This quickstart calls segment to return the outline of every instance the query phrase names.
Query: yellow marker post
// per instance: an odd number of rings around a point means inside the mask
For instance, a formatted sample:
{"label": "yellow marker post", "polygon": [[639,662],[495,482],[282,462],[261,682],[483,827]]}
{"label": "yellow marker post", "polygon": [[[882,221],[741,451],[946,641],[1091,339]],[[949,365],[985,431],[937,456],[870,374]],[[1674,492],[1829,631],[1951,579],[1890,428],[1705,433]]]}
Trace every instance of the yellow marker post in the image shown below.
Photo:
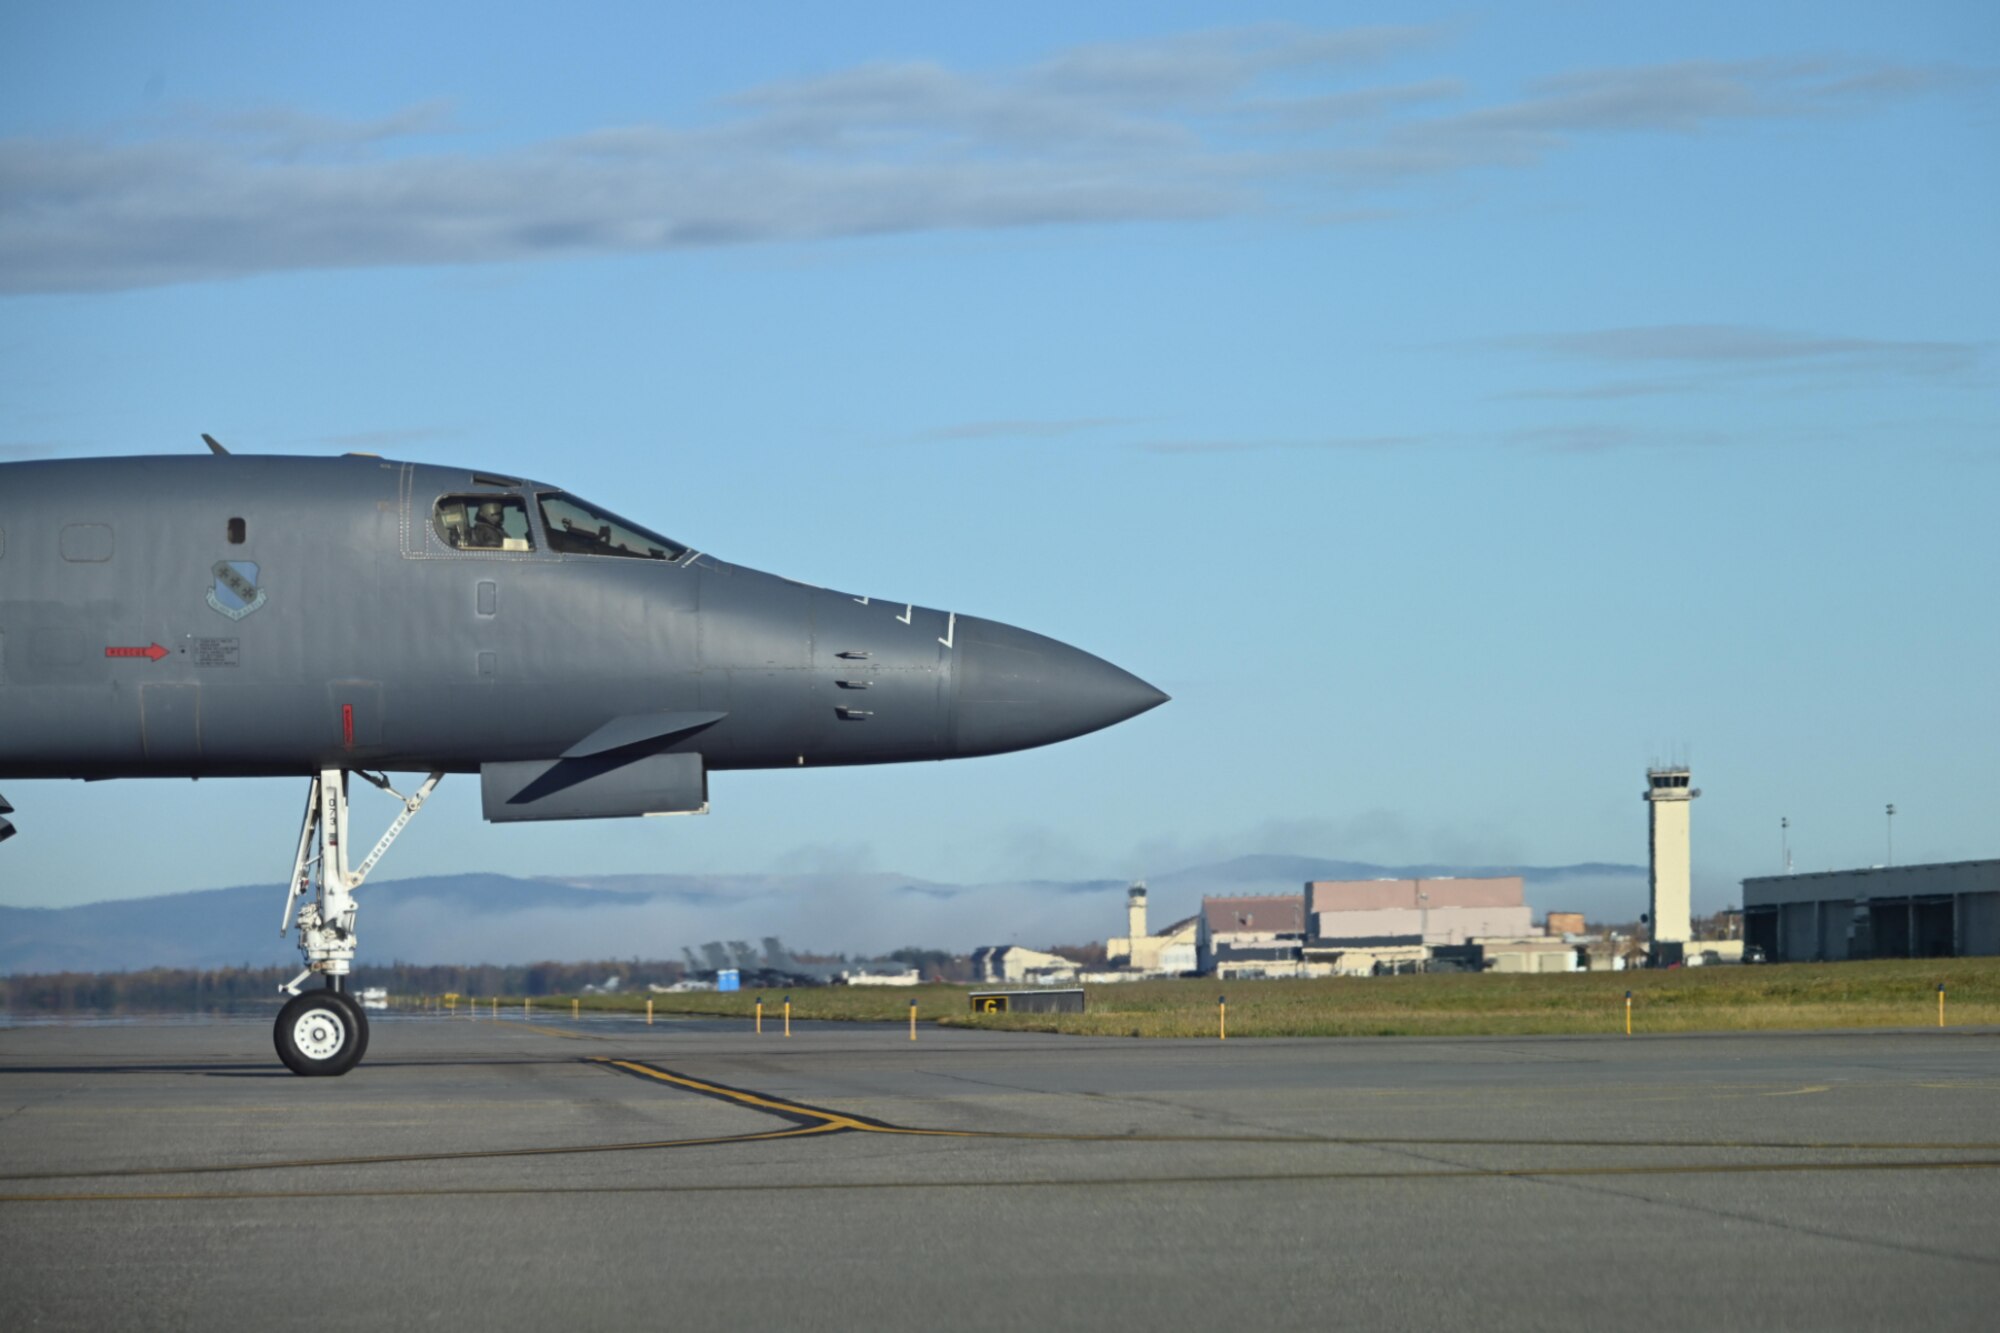
{"label": "yellow marker post", "polygon": [[1942,1029],[1945,1025],[1944,1013],[1945,1009],[1945,987],[1943,983],[1938,983],[1937,988],[1938,1018],[1938,1026]]}
{"label": "yellow marker post", "polygon": [[1632,993],[1629,989],[1625,994],[1625,1027],[1626,1035],[1632,1035]]}
{"label": "yellow marker post", "polygon": [[524,997],[523,1005],[524,1019],[531,1017],[531,1006],[532,1002],[531,997]]}
{"label": "yellow marker post", "polygon": [[783,1008],[784,1035],[788,1038],[791,1034],[791,1003],[789,995],[784,997]]}
{"label": "yellow marker post", "polygon": [[499,1007],[499,997],[496,996],[491,999],[491,1017],[497,1019]]}
{"label": "yellow marker post", "polygon": [[917,1040],[917,1020],[918,1004],[914,998],[909,1001],[909,1039],[913,1042]]}
{"label": "yellow marker post", "polygon": [[572,1015],[574,1021],[580,1019],[580,999],[573,997],[572,1002]]}
{"label": "yellow marker post", "polygon": [[652,1025],[654,1021],[654,1001],[649,998],[646,1004],[647,1024]]}
{"label": "yellow marker post", "polygon": [[762,1011],[763,1007],[761,995],[755,998],[754,1013],[754,1035],[761,1035],[762,1025]]}
{"label": "yellow marker post", "polygon": [[1218,1040],[1226,1040],[1226,996],[1218,996]]}

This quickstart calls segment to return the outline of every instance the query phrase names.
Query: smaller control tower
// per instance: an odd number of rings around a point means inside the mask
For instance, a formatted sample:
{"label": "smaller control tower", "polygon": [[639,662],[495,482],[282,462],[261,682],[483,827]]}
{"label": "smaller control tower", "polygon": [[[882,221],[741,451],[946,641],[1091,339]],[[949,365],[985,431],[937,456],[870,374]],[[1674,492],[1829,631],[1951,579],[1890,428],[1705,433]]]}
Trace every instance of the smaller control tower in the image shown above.
{"label": "smaller control tower", "polygon": [[1684,765],[1648,769],[1648,789],[1644,794],[1650,812],[1650,962],[1656,967],[1680,962],[1691,933],[1691,889],[1690,802],[1702,793],[1690,787],[1690,770]]}
{"label": "smaller control tower", "polygon": [[1147,937],[1147,887],[1143,880],[1133,881],[1128,891],[1128,937],[1135,941]]}

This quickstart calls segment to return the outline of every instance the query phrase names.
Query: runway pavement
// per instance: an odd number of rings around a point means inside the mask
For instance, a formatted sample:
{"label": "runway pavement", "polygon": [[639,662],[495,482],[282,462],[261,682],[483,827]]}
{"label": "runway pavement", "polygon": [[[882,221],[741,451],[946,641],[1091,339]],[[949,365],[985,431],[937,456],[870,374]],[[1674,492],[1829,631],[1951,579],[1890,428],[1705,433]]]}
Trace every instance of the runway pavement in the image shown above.
{"label": "runway pavement", "polygon": [[367,1063],[342,1079],[295,1079],[274,1061],[267,1019],[0,1027],[0,1328],[638,1328],[643,1327],[949,1329],[1092,1327],[1990,1327],[2000,1296],[2000,1033],[1955,1031],[1691,1037],[1155,1042],[937,1030],[797,1023],[791,1038],[724,1020],[572,1021],[567,1019],[378,1018]]}

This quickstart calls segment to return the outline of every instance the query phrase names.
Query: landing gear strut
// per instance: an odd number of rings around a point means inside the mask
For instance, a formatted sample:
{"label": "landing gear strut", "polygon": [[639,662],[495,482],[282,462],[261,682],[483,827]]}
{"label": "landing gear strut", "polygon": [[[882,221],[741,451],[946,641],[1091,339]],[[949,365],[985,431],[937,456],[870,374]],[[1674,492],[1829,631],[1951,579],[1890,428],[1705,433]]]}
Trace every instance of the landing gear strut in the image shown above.
{"label": "landing gear strut", "polygon": [[[410,797],[395,791],[385,776],[360,771],[359,776],[403,802],[403,810],[360,865],[350,869],[346,853],[348,818],[347,769],[321,769],[313,778],[280,929],[281,936],[290,928],[295,903],[311,895],[297,910],[298,942],[307,966],[280,990],[292,997],[280,1010],[273,1037],[279,1058],[297,1075],[343,1075],[365,1055],[369,1037],[367,1017],[345,986],[356,950],[355,920],[359,909],[353,894],[441,781],[443,773],[433,771]],[[325,979],[325,988],[302,992],[301,985],[316,973]]]}

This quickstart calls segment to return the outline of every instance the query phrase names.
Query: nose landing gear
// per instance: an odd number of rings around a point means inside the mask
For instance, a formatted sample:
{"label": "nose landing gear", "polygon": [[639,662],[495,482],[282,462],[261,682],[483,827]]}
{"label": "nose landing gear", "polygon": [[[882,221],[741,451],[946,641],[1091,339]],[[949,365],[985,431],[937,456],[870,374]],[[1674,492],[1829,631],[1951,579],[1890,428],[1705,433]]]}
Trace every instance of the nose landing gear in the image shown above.
{"label": "nose landing gear", "polygon": [[[277,1053],[286,1066],[301,1076],[344,1075],[366,1052],[370,1027],[362,1009],[345,988],[356,949],[355,920],[359,910],[353,894],[443,778],[436,770],[408,798],[395,791],[384,775],[361,772],[359,776],[403,802],[403,810],[360,865],[350,870],[346,853],[348,810],[346,769],[323,769],[313,778],[279,933],[289,930],[294,903],[310,894],[297,913],[298,945],[307,963],[303,971],[280,989],[291,997],[281,1009],[273,1031]],[[302,992],[300,985],[317,972],[326,979],[325,988]]]}

